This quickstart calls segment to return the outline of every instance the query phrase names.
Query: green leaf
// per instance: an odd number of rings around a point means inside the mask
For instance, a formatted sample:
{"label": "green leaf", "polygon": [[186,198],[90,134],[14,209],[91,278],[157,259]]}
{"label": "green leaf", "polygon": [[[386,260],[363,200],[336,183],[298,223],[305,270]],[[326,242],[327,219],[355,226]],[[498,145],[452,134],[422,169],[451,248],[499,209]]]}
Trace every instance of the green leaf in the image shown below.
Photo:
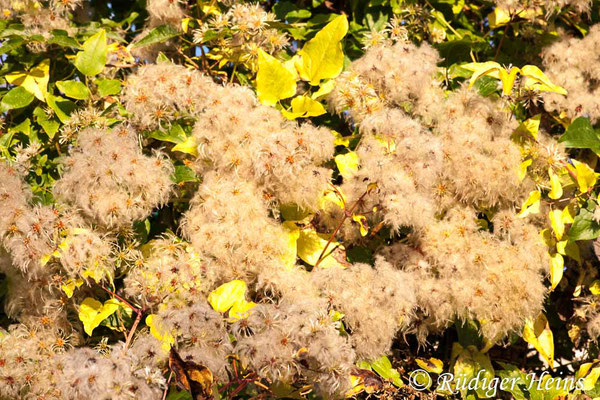
{"label": "green leaf", "polygon": [[67,31],[61,30],[53,30],[52,35],[48,40],[48,44],[56,44],[63,47],[70,47],[74,48],[79,49],[80,47],[79,43],[74,38],[69,36]]}
{"label": "green leaf", "polygon": [[391,363],[387,356],[384,355],[370,364],[371,368],[379,375],[383,378],[391,381],[395,386],[403,388],[404,384],[397,369],[393,368]]}
{"label": "green leaf", "polygon": [[121,81],[114,79],[97,79],[95,81],[98,90],[98,94],[102,97],[119,94],[121,90]]}
{"label": "green leaf", "polygon": [[23,121],[17,125],[10,128],[9,128],[8,132],[11,133],[22,133],[28,136],[32,133],[31,128],[31,122],[29,118],[28,118]]}
{"label": "green leaf", "polygon": [[151,30],[147,35],[131,46],[132,50],[133,49],[144,47],[152,44],[159,43],[166,41],[174,37],[179,35],[179,33],[176,29],[169,25],[161,25]]}
{"label": "green leaf", "polygon": [[588,201],[586,208],[581,208],[578,214],[574,219],[574,221],[569,231],[569,239],[573,241],[584,240],[591,240],[600,236],[600,224],[594,220],[593,213],[595,206],[592,201]]}
{"label": "green leaf", "polygon": [[36,118],[37,124],[41,126],[51,140],[54,137],[60,126],[59,122],[53,119],[50,119],[41,107],[36,107],[33,114]]}
{"label": "green leaf", "polygon": [[311,85],[316,86],[321,80],[335,77],[341,73],[344,63],[344,56],[341,41],[348,31],[348,22],[345,15],[340,15],[329,23],[310,40],[304,46],[298,53],[300,57],[296,61],[296,67],[302,79],[309,81]]}
{"label": "green leaf", "polygon": [[56,85],[61,92],[62,92],[68,97],[81,100],[87,99],[91,95],[89,90],[84,83],[77,81],[57,81]]}
{"label": "green leaf", "polygon": [[11,37],[6,41],[2,43],[2,46],[0,46],[0,54],[5,54],[21,46],[25,41],[22,37],[16,36],[12,36],[14,37]]}
{"label": "green leaf", "polygon": [[169,393],[165,400],[193,400],[192,395],[188,392],[184,390],[180,391],[174,390],[169,390]]}
{"label": "green leaf", "polygon": [[281,99],[289,98],[296,93],[296,78],[293,72],[286,68],[283,63],[278,60],[267,53],[260,49],[258,55],[258,71],[256,81],[258,99],[264,104],[273,106]]}
{"label": "green leaf", "polygon": [[148,136],[150,138],[157,139],[155,140],[165,141],[177,144],[185,142],[187,140],[187,136],[185,132],[182,127],[178,123],[174,123],[170,128],[168,132],[167,131],[159,130],[152,131]]}
{"label": "green leaf", "polygon": [[193,182],[197,182],[198,178],[193,170],[188,167],[184,165],[176,165],[174,173],[171,179],[176,183]]}
{"label": "green leaf", "polygon": [[102,72],[107,61],[107,46],[106,33],[104,29],[102,29],[86,40],[83,45],[83,50],[77,53],[75,60],[75,65],[78,70],[85,75],[90,76],[94,76]]}
{"label": "green leaf", "polygon": [[1,105],[3,110],[17,109],[25,107],[31,103],[34,99],[34,95],[27,90],[22,86],[19,86],[12,89],[2,98]]}
{"label": "green leaf", "polygon": [[564,134],[559,138],[559,142],[564,143],[566,148],[583,148],[590,149],[596,153],[600,153],[600,136],[597,131],[594,130],[588,118],[578,117],[569,126]]}
{"label": "green leaf", "polygon": [[525,373],[515,366],[504,362],[497,362],[502,366],[503,370],[497,370],[496,372],[497,376],[509,382],[515,382],[515,385],[506,385],[505,390],[512,394],[515,400],[524,400],[529,398],[529,394],[526,388],[529,386],[530,382]]}
{"label": "green leaf", "polygon": [[50,107],[56,114],[60,121],[64,123],[70,119],[70,114],[76,107],[74,103],[69,100],[59,96],[55,96],[51,94],[47,94],[47,102]]}

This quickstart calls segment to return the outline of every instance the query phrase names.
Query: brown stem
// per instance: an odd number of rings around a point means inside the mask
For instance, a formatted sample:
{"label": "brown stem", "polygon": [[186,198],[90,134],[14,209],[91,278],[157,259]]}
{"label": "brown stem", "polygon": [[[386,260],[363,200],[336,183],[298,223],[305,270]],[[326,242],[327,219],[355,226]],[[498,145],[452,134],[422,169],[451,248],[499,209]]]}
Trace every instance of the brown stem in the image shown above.
{"label": "brown stem", "polygon": [[163,392],[162,400],[165,400],[168,392],[169,390],[170,381],[171,381],[173,375],[173,371],[171,370],[167,381],[166,386]]}
{"label": "brown stem", "polygon": [[344,214],[342,219],[333,232],[329,238],[319,257],[319,258],[315,264],[315,268],[318,267],[319,263],[322,261],[327,250],[332,241],[347,218],[353,214],[353,212],[358,205],[370,191],[368,188],[361,196],[353,205],[349,210],[344,210]]}
{"label": "brown stem", "polygon": [[132,340],[138,325],[141,321],[143,313],[140,311],[137,315],[135,320],[131,328],[126,340],[124,348],[127,349],[131,343]]}

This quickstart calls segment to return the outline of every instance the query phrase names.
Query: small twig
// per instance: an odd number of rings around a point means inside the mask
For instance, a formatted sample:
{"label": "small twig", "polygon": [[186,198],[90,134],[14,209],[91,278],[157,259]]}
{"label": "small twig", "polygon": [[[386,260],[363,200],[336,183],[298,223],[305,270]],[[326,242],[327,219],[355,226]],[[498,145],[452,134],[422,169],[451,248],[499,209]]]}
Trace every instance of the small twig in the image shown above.
{"label": "small twig", "polygon": [[131,343],[132,340],[138,325],[141,321],[143,313],[141,310],[137,315],[135,320],[132,326],[126,339],[125,346],[124,345],[125,350],[128,348]]}
{"label": "small twig", "polygon": [[167,381],[166,384],[166,386],[163,392],[162,400],[165,400],[168,392],[169,390],[169,386],[173,375],[173,371],[171,370]]}

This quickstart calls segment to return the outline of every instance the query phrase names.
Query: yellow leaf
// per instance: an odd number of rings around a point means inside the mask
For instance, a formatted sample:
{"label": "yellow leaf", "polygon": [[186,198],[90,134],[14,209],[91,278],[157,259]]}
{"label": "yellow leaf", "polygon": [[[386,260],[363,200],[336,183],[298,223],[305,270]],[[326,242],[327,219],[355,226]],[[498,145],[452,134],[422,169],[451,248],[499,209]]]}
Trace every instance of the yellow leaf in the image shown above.
{"label": "yellow leaf", "polygon": [[589,189],[595,185],[597,179],[596,175],[593,170],[586,164],[582,162],[573,159],[572,161],[574,167],[568,163],[566,167],[577,176],[577,182],[578,186],[581,193],[586,193]]}
{"label": "yellow leaf", "polygon": [[194,136],[189,136],[184,142],[180,143],[179,143],[172,148],[172,151],[177,151],[192,155],[196,157],[198,156],[198,144]]}
{"label": "yellow leaf", "polygon": [[329,23],[310,40],[303,47],[298,53],[300,57],[296,61],[296,67],[300,76],[304,80],[309,81],[311,85],[315,86],[319,84],[321,80],[333,78],[340,74],[343,68],[344,58],[341,41],[348,31],[348,22],[345,15],[340,15]]}
{"label": "yellow leaf", "polygon": [[590,286],[589,289],[591,293],[595,295],[599,295],[600,293],[600,280],[594,280]]}
{"label": "yellow leaf", "polygon": [[550,256],[551,260],[550,265],[551,263],[550,275],[551,279],[551,289],[553,290],[560,282],[563,276],[564,264],[564,260],[561,254],[557,253]]}
{"label": "yellow leaf", "polygon": [[321,84],[319,89],[311,95],[311,99],[312,98],[316,100],[328,94],[332,91],[335,86],[336,81],[332,79],[327,81],[326,81]]}
{"label": "yellow leaf", "polygon": [[81,286],[84,282],[82,279],[70,279],[65,282],[65,283],[61,285],[61,289],[64,291],[68,298],[72,298],[75,289]]}
{"label": "yellow leaf", "polygon": [[526,134],[531,136],[537,140],[541,119],[541,114],[538,114],[520,123],[519,127],[517,129],[518,132]]}
{"label": "yellow leaf", "polygon": [[562,217],[563,223],[568,224],[572,223],[574,222],[575,212],[575,208],[573,204],[569,204],[563,209],[562,213]]}
{"label": "yellow leaf", "polygon": [[105,319],[115,312],[119,307],[119,301],[115,299],[109,299],[104,304],[92,298],[88,297],[81,303],[79,310],[79,318],[82,322],[84,326],[84,330],[90,337],[94,329]]}
{"label": "yellow leaf", "polygon": [[555,235],[558,240],[561,240],[565,230],[565,226],[562,219],[562,212],[559,210],[550,210],[549,215],[551,226]]}
{"label": "yellow leaf", "polygon": [[436,358],[430,358],[426,360],[421,358],[417,358],[415,361],[421,368],[430,373],[441,374],[443,371],[443,362],[440,360]]}
{"label": "yellow leaf", "polygon": [[498,71],[499,73],[500,79],[502,83],[503,93],[505,95],[510,95],[517,75],[520,71],[520,69],[516,67],[512,67],[509,72],[503,68]]}
{"label": "yellow leaf", "polygon": [[522,335],[524,340],[534,346],[534,347],[547,362],[552,369],[553,365],[554,351],[553,335],[545,316],[542,312],[533,322],[531,319],[527,319]]}
{"label": "yellow leaf", "polygon": [[345,204],[346,200],[345,196],[338,187],[337,190],[329,190],[325,192],[323,196],[319,200],[319,208],[323,210],[327,207],[328,203],[332,203],[338,206],[343,210],[345,208]]}
{"label": "yellow leaf", "polygon": [[541,191],[532,191],[529,196],[527,200],[525,201],[521,207],[521,210],[518,215],[521,218],[523,218],[530,214],[535,214],[540,211],[540,207]]}
{"label": "yellow leaf", "polygon": [[258,97],[262,104],[274,106],[280,99],[292,97],[296,92],[296,79],[293,73],[288,70],[280,61],[262,50],[259,50],[258,59],[258,71],[256,81]]}
{"label": "yellow leaf", "polygon": [[547,229],[542,229],[544,230],[540,231],[540,235],[547,247],[554,248],[556,241],[554,237],[551,232]]}
{"label": "yellow leaf", "polygon": [[187,33],[189,25],[190,22],[192,18],[186,17],[188,18],[183,18],[181,21],[181,25],[183,32]]}
{"label": "yellow leaf", "polygon": [[567,239],[556,243],[556,248],[558,253],[568,256],[575,260],[579,263],[581,263],[581,259],[580,255],[579,248],[576,242],[572,242]]}
{"label": "yellow leaf", "polygon": [[39,64],[28,71],[13,72],[6,75],[5,78],[11,84],[24,87],[27,91],[33,94],[38,100],[45,102],[45,99],[48,92],[47,90],[50,74],[49,76],[50,60],[46,59]]}
{"label": "yellow leaf", "polygon": [[347,147],[350,145],[350,141],[353,136],[342,136],[339,132],[331,130],[330,132],[334,135],[335,138],[334,143],[335,146],[342,146]]}
{"label": "yellow leaf", "polygon": [[305,117],[318,116],[324,114],[326,111],[323,105],[309,97],[303,95],[295,97],[291,102],[291,111],[283,109],[281,111],[283,115],[287,118],[291,120],[301,117]]}
{"label": "yellow leaf", "polygon": [[542,91],[548,91],[555,92],[561,94],[566,95],[567,93],[565,89],[552,83],[546,76],[537,66],[531,65],[527,65],[521,68],[521,74],[527,78],[524,83],[525,87],[531,88]]}
{"label": "yellow leaf", "polygon": [[595,386],[600,376],[600,366],[598,361],[594,361],[593,363],[585,363],[581,365],[575,377],[576,381],[579,381],[581,378],[582,386],[582,390],[587,391],[592,390]]}
{"label": "yellow leaf", "polygon": [[521,161],[519,172],[519,179],[522,180],[526,177],[527,173],[527,168],[532,164],[533,160],[532,159],[528,159],[522,162]]}
{"label": "yellow leaf", "polygon": [[151,335],[161,342],[161,348],[164,353],[168,353],[170,349],[175,342],[175,338],[171,332],[164,332],[163,334],[164,329],[159,322],[157,317],[154,313],[147,316],[145,321],[150,330]]}
{"label": "yellow leaf", "polygon": [[340,154],[335,156],[335,162],[338,168],[340,173],[344,179],[349,179],[355,175],[358,172],[359,160],[357,153],[353,151],[344,154]]}
{"label": "yellow leaf", "polygon": [[229,317],[234,320],[243,319],[248,317],[250,313],[250,310],[256,306],[256,303],[246,301],[245,299],[235,302],[229,311]]}
{"label": "yellow leaf", "polygon": [[498,27],[506,24],[511,21],[511,16],[509,11],[500,7],[495,7],[494,11],[488,14],[488,20],[490,28],[494,29]]}
{"label": "yellow leaf", "polygon": [[472,75],[470,80],[469,87],[472,87],[476,80],[482,76],[488,75],[500,80],[499,71],[504,69],[499,63],[492,61],[482,63],[471,63],[463,65],[462,64],[462,68],[473,71],[473,75]]}
{"label": "yellow leaf", "polygon": [[359,215],[353,214],[352,217],[353,221],[359,223],[361,236],[365,237],[368,233],[368,227],[366,217],[363,215]]}
{"label": "yellow leaf", "polygon": [[[297,243],[298,256],[309,265],[314,266],[317,262],[328,241],[328,236],[319,234],[315,231],[311,229],[302,229],[300,233]],[[336,248],[342,246],[333,239],[327,247],[323,260],[319,263],[319,267],[323,268],[336,267],[344,268],[331,254]]]}
{"label": "yellow leaf", "polygon": [[559,177],[553,171],[550,167],[548,171],[550,178],[551,189],[548,194],[549,198],[556,200],[562,197],[563,193],[562,185],[561,185]]}
{"label": "yellow leaf", "polygon": [[234,280],[221,285],[210,293],[207,300],[215,311],[223,313],[227,312],[234,304],[241,301],[245,301],[245,297],[247,286],[245,282],[241,280]]}

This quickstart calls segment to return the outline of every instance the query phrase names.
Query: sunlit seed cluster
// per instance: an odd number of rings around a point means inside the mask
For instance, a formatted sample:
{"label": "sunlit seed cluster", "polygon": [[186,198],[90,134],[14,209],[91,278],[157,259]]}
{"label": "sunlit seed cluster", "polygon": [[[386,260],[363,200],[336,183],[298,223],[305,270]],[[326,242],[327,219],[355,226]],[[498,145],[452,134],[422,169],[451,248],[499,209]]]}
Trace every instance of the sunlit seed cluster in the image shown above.
{"label": "sunlit seed cluster", "polygon": [[57,198],[80,209],[84,214],[94,222],[110,228],[118,228],[146,218],[152,210],[168,200],[172,186],[171,176],[173,169],[171,162],[160,153],[145,156],[140,150],[136,133],[127,127],[119,126],[111,130],[89,129],[79,134],[77,146],[64,162],[65,172],[55,186],[55,194]]}
{"label": "sunlit seed cluster", "polygon": [[543,59],[548,75],[554,82],[567,90],[567,96],[550,93],[544,94],[543,98],[545,110],[558,112],[565,111],[570,119],[579,116],[589,117],[592,122],[600,121],[600,87],[598,83],[600,79],[599,57],[600,51],[600,25],[593,25],[583,39],[565,37],[546,49],[543,55]]}

